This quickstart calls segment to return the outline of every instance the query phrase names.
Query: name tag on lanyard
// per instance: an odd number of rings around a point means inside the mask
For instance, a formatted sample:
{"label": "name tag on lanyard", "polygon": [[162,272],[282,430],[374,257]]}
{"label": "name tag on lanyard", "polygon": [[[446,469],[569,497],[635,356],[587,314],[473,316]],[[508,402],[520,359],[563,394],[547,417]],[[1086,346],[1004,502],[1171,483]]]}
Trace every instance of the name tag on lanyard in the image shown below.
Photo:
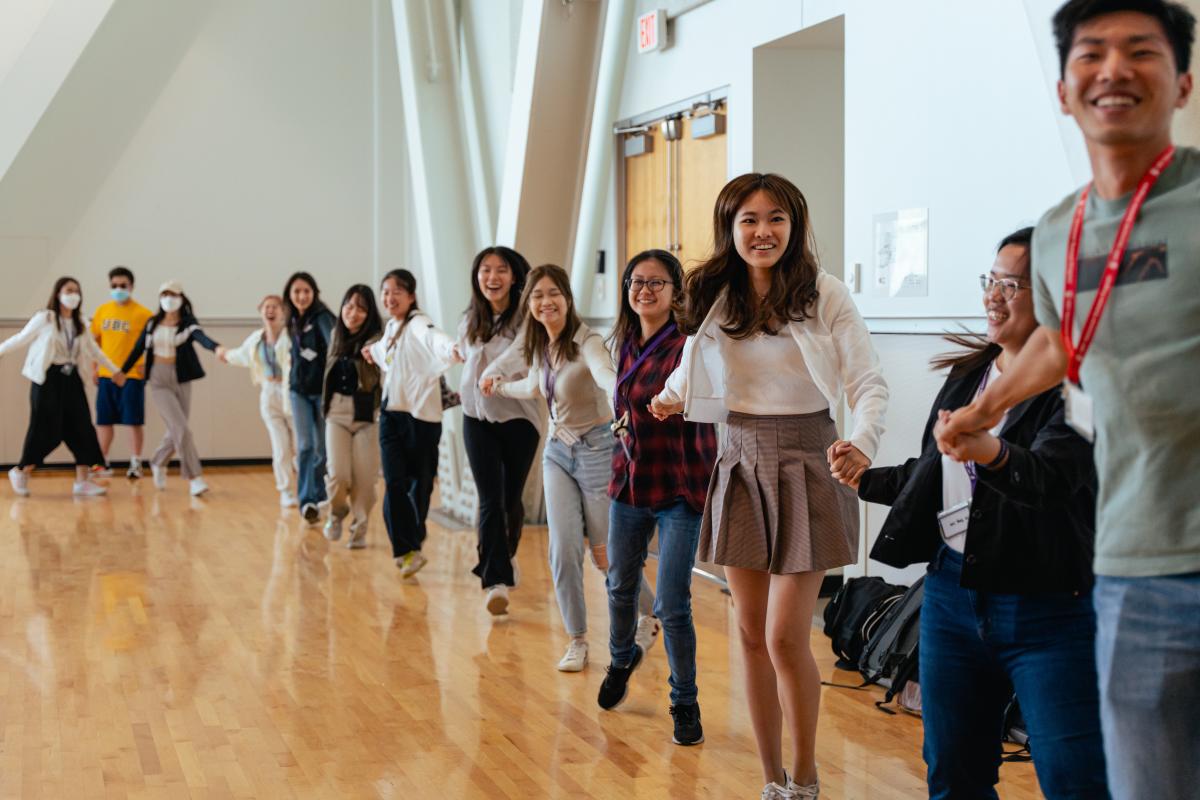
{"label": "name tag on lanyard", "polygon": [[971,501],[964,501],[939,513],[937,517],[942,539],[948,543],[966,534],[969,526]]}
{"label": "name tag on lanyard", "polygon": [[1080,384],[1080,368],[1086,354],[1094,341],[1100,320],[1115,285],[1131,234],[1140,209],[1157,180],[1173,159],[1174,145],[1169,145],[1157,158],[1140,180],[1138,186],[1125,211],[1111,247],[1094,301],[1084,322],[1078,344],[1073,340],[1078,284],[1079,257],[1085,212],[1091,185],[1084,187],[1077,202],[1068,237],[1064,282],[1064,296],[1060,335],[1068,358],[1067,379],[1063,391],[1066,421],[1082,437],[1091,443],[1095,436],[1093,399],[1083,391]]}

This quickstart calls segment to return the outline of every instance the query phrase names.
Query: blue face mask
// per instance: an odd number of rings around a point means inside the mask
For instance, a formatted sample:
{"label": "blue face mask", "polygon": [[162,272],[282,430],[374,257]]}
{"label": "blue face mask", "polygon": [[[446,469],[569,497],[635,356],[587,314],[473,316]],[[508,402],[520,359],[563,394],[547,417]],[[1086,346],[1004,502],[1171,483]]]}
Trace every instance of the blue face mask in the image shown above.
{"label": "blue face mask", "polygon": [[112,299],[119,303],[123,303],[129,300],[131,295],[129,289],[119,288],[110,289],[110,295]]}

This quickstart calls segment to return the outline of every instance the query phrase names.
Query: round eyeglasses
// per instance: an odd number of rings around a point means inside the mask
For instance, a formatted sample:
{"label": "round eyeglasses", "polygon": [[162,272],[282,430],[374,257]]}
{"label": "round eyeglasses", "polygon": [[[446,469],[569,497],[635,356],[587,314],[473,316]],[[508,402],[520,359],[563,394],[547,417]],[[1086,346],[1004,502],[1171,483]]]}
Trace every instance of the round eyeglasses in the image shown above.
{"label": "round eyeglasses", "polygon": [[1013,279],[998,279],[994,278],[990,275],[985,274],[980,276],[980,286],[986,294],[991,294],[998,285],[1002,296],[1006,300],[1011,300],[1019,290],[1031,288]]}

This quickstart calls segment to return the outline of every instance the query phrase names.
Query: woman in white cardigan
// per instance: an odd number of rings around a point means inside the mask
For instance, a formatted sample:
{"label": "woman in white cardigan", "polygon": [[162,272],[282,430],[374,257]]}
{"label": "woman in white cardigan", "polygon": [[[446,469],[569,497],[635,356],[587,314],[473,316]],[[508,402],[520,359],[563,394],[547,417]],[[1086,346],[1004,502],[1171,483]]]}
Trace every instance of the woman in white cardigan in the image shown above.
{"label": "woman in white cardigan", "polygon": [[29,347],[22,374],[31,381],[29,424],[20,461],[9,473],[10,484],[18,495],[29,496],[28,478],[33,469],[61,443],[65,442],[75,458],[77,474],[72,493],[82,496],[102,496],[107,489],[92,482],[88,474],[90,467],[104,462],[79,372],[93,362],[98,362],[114,373],[112,380],[118,386],[124,385],[125,375],[101,350],[88,331],[88,323],[80,313],[82,298],[79,283],[71,277],[57,279],[45,309],[36,313],[22,331],[0,344],[0,357],[24,345]]}
{"label": "woman in white cardigan", "polygon": [[285,330],[285,317],[282,298],[277,295],[266,295],[257,307],[263,323],[262,328],[251,333],[239,347],[229,350],[218,348],[217,355],[223,362],[250,369],[252,382],[260,387],[260,414],[268,433],[272,450],[272,465],[281,508],[290,508],[298,505],[294,464],[295,438],[287,380],[290,373],[291,341]]}
{"label": "woman in white cardigan", "polygon": [[[859,534],[857,497],[837,480],[856,477],[870,465],[882,433],[888,393],[869,335],[843,283],[820,271],[813,249],[806,201],[794,185],[778,175],[748,174],[727,183],[715,203],[713,257],[688,275],[686,322],[693,332],[679,365],[651,406],[657,417],[682,412],[689,420],[727,423],[704,511],[698,559],[723,565],[735,603],[746,667],[747,694],[765,780],[764,798],[817,797],[815,744],[820,691],[818,674],[809,643],[812,616],[825,571],[856,562]],[[849,439],[839,441],[833,419],[844,393],[854,414]],[[786,720],[794,747],[791,777],[783,768],[780,732]]]}

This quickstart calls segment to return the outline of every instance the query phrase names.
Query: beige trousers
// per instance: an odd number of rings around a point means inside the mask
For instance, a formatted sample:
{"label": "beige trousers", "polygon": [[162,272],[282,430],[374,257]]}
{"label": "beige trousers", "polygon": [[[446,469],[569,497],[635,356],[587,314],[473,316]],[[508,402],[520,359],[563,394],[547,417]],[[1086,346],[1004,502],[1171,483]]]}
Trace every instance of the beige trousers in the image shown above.
{"label": "beige trousers", "polygon": [[327,459],[326,489],[330,503],[330,513],[339,519],[351,515],[350,536],[355,539],[365,538],[370,514],[376,500],[375,485],[379,477],[380,457],[376,422],[355,422],[352,397],[335,393],[332,398],[329,411],[325,418],[326,455]]}

